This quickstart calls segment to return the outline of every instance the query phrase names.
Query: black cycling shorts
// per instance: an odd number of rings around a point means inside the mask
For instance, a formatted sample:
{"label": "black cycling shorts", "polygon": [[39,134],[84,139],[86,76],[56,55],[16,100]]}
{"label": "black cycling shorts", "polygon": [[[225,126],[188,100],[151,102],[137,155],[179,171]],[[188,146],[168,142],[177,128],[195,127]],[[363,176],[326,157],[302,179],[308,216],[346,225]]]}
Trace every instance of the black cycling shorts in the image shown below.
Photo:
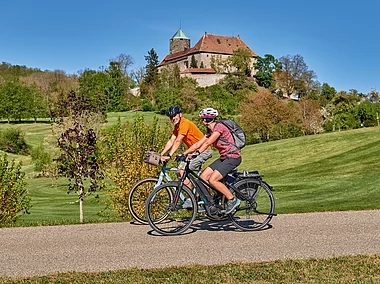
{"label": "black cycling shorts", "polygon": [[240,165],[242,158],[240,157],[236,158],[227,158],[222,160],[220,158],[216,160],[207,167],[209,167],[213,170],[216,170],[224,177],[230,172]]}

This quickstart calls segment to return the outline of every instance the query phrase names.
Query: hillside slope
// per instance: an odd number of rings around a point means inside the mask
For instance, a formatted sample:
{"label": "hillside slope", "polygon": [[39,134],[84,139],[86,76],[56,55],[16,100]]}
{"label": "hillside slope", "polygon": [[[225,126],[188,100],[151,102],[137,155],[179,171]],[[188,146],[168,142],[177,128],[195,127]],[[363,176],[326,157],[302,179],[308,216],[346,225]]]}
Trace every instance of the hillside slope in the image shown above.
{"label": "hillside slope", "polygon": [[277,212],[304,212],[334,210],[372,209],[379,208],[380,192],[379,188],[380,180],[379,170],[380,162],[380,128],[376,127],[301,137],[248,146],[243,149],[243,162],[240,169],[257,169],[274,188],[277,204]]}

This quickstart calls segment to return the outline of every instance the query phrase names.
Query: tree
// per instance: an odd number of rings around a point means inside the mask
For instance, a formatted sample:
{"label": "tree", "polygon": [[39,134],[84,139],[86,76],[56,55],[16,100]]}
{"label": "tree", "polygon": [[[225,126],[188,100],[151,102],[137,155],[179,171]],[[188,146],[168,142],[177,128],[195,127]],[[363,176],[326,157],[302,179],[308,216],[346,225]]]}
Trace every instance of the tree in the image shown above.
{"label": "tree", "polygon": [[198,65],[197,60],[196,60],[194,55],[192,55],[191,58],[190,68],[198,68]]}
{"label": "tree", "polygon": [[379,93],[376,89],[372,89],[367,95],[368,100],[373,103],[380,103],[380,91]]}
{"label": "tree", "polygon": [[[92,120],[94,114],[93,106],[88,102],[83,94],[78,94],[74,92],[70,92],[68,101],[69,119],[67,122],[69,127],[62,125],[65,121],[62,117],[61,124],[65,129],[58,140],[58,145],[60,149],[61,153],[58,159],[60,173],[69,179],[69,183],[68,188],[69,192],[74,191],[78,194],[79,204],[80,222],[83,223],[83,201],[85,196],[90,193],[101,187],[101,182],[105,176],[100,168],[97,153],[97,136],[94,130]],[[85,188],[85,182],[88,178],[90,181],[89,187]]]}
{"label": "tree", "polygon": [[84,95],[91,105],[96,108],[98,112],[105,114],[107,107],[106,90],[108,77],[106,72],[92,70],[87,69],[81,73],[78,79],[80,87],[79,92]]}
{"label": "tree", "polygon": [[269,54],[265,54],[263,58],[259,56],[257,57],[256,62],[254,65],[256,72],[255,77],[258,85],[267,88],[271,87],[274,83],[274,76],[273,71],[282,69],[281,68],[281,64],[279,62],[273,55]]}
{"label": "tree", "polygon": [[339,91],[334,97],[326,106],[324,115],[326,119],[326,130],[330,130],[335,131],[336,129],[340,130],[351,129],[357,127],[359,123],[355,118],[354,111],[353,111],[360,99],[360,98],[356,96],[345,91]]}
{"label": "tree", "polygon": [[299,116],[299,111],[293,108],[292,104],[288,104],[288,103],[279,99],[268,90],[262,87],[259,87],[255,96],[247,96],[246,100],[241,103],[239,109],[242,114],[240,121],[243,128],[248,134],[250,142],[251,143],[255,135],[257,135],[260,141],[269,141],[297,136],[300,134],[301,124],[301,119]]}
{"label": "tree", "polygon": [[226,61],[226,66],[234,75],[241,76],[251,77],[252,71],[252,55],[249,49],[243,48],[238,48]]}
{"label": "tree", "polygon": [[313,80],[317,78],[315,71],[309,70],[302,56],[297,54],[298,55],[292,56],[288,55],[280,58],[279,61],[281,64],[281,70],[275,71],[276,86],[278,89],[279,94],[288,97],[295,96],[299,97],[305,96],[314,92],[318,88],[319,84],[316,80]]}
{"label": "tree", "polygon": [[322,131],[323,120],[321,112],[319,103],[317,101],[309,99],[301,99],[299,103],[302,119],[302,126],[304,134],[316,134]]}
{"label": "tree", "polygon": [[114,59],[111,59],[110,62],[118,62],[120,67],[121,72],[122,72],[124,77],[129,77],[128,71],[128,68],[134,64],[134,59],[129,55],[127,55],[122,53],[119,55]]}
{"label": "tree", "polygon": [[11,119],[16,120],[34,118],[35,120],[39,117],[47,115],[47,108],[43,101],[42,95],[40,91],[34,86],[27,86],[21,82],[17,79],[5,82],[0,88],[0,117],[7,118],[9,122]]}
{"label": "tree", "polygon": [[329,84],[325,83],[324,82],[321,88],[320,101],[320,102],[322,106],[326,106],[327,103],[331,101],[336,94],[337,93],[334,87],[329,86]]}
{"label": "tree", "polygon": [[144,82],[147,84],[156,84],[158,80],[158,69],[157,67],[159,63],[158,56],[154,49],[152,48],[148,53],[148,55],[144,57],[147,62],[146,66],[145,67],[146,73],[144,78]]}
{"label": "tree", "polygon": [[140,83],[143,79],[145,75],[145,68],[143,67],[141,67],[131,71],[130,73],[130,77],[135,81],[138,86]]}
{"label": "tree", "polygon": [[114,111],[125,111],[129,109],[129,107],[126,102],[127,91],[129,90],[128,84],[128,80],[123,75],[120,68],[120,63],[111,61],[108,70],[106,71],[107,79],[105,89],[105,96],[107,100],[107,112]]}
{"label": "tree", "polygon": [[31,207],[30,200],[26,187],[26,183],[24,179],[24,174],[21,170],[21,163],[16,164],[13,159],[10,163],[7,159],[7,155],[1,155],[0,158],[0,223],[9,223],[14,222],[17,218],[18,213],[23,212],[27,213],[29,208]]}

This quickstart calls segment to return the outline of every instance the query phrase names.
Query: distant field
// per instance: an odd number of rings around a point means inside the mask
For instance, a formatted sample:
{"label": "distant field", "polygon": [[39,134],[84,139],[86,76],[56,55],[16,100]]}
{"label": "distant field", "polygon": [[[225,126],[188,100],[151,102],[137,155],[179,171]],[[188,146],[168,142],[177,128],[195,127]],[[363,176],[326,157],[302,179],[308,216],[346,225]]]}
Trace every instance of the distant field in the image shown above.
{"label": "distant field", "polygon": [[[380,192],[378,186],[380,179],[378,172],[380,161],[380,127],[374,127],[302,137],[246,146],[243,150],[243,162],[239,169],[258,170],[263,175],[265,180],[275,188],[274,194],[276,199],[276,213],[288,213],[322,211],[374,209],[379,209]],[[66,186],[67,182],[63,179],[58,180],[57,186],[52,186],[52,180],[44,178],[33,178],[33,167],[28,156],[8,155],[23,162],[23,168],[27,175],[28,187],[32,198],[33,208],[30,210],[31,214],[23,216],[18,222],[19,225],[26,224],[41,224],[74,223],[78,221],[78,206],[75,194],[67,194]],[[99,197],[95,194],[86,198],[84,208],[85,222],[101,222],[118,220],[108,211],[106,216],[101,217],[95,213],[105,208],[102,201],[105,197],[103,192],[99,192]],[[33,146],[38,145],[51,133],[50,123],[23,123],[10,126],[18,127],[25,132],[27,142]],[[136,114],[132,112],[113,113],[108,116],[108,125],[116,123],[119,117],[121,121],[132,121]],[[146,122],[153,122],[154,113],[143,113]],[[168,118],[159,115],[160,123],[166,123]],[[0,128],[9,127],[9,124],[1,123]]]}

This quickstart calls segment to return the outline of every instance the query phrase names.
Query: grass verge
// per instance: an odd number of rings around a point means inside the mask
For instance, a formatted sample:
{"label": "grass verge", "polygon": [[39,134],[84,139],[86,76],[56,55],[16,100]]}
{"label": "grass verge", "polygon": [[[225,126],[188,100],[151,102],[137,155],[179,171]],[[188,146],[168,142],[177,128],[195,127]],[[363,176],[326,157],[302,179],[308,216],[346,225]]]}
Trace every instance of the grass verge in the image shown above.
{"label": "grass verge", "polygon": [[203,266],[199,265],[194,265],[178,267],[172,267],[160,269],[132,269],[91,273],[81,273],[77,272],[61,273],[39,277],[15,278],[2,278],[1,283],[307,283],[380,283],[380,254],[375,255],[367,255],[347,256],[327,258],[294,259],[260,263],[234,263],[222,265]]}

